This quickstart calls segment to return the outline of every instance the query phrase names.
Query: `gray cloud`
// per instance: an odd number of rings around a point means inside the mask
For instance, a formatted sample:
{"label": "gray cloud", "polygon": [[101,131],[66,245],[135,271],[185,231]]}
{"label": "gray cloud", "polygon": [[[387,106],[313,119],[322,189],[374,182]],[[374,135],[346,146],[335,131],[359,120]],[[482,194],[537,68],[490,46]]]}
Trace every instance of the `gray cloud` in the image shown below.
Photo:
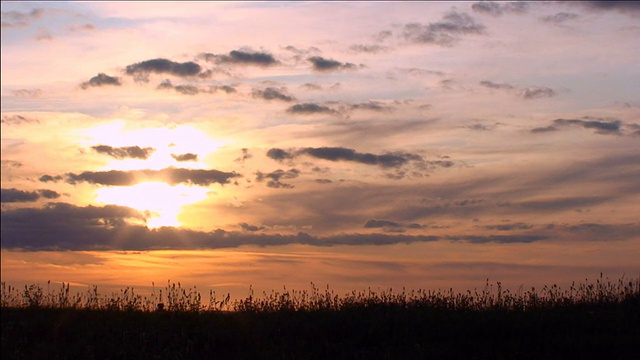
{"label": "gray cloud", "polygon": [[250,232],[255,232],[260,231],[265,229],[265,227],[263,226],[259,226],[251,225],[245,222],[241,223],[239,225],[242,229],[242,230]]}
{"label": "gray cloud", "polygon": [[560,12],[553,15],[550,15],[540,18],[540,21],[548,23],[556,24],[561,24],[568,21],[578,18],[578,14],[564,12]]}
{"label": "gray cloud", "polygon": [[500,16],[506,13],[515,14],[522,14],[527,12],[529,8],[529,3],[521,1],[517,2],[510,2],[506,3],[490,1],[480,1],[472,5],[472,10],[479,13],[490,15],[496,17]]}
{"label": "gray cloud", "polygon": [[351,46],[348,48],[352,51],[359,53],[376,53],[383,52],[388,50],[388,48],[383,46],[378,45],[374,45],[355,44]]}
{"label": "gray cloud", "polygon": [[239,162],[243,162],[253,157],[253,155],[248,152],[250,151],[246,148],[242,148],[244,149],[241,149],[242,153],[242,156],[234,160],[234,161]]}
{"label": "gray cloud", "polygon": [[[389,234],[340,234],[321,237],[302,232],[291,235],[257,233],[262,226],[255,226],[244,223],[240,224],[243,231],[227,231],[220,229],[208,232],[166,227],[152,230],[142,226],[128,224],[126,220],[131,219],[146,220],[146,215],[134,209],[112,205],[101,207],[88,206],[80,207],[62,203],[53,203],[40,209],[28,208],[2,210],[1,215],[2,226],[0,230],[3,249],[19,249],[28,251],[93,250],[139,250],[172,249],[176,250],[233,248],[245,245],[274,246],[301,244],[314,246],[367,245],[388,245],[406,243],[429,242],[443,240],[468,242],[474,244],[479,244],[491,242],[500,244],[519,243],[527,243],[558,238],[551,232],[504,235],[487,234],[452,236]],[[584,223],[575,225],[563,225],[554,227],[563,234],[574,232],[578,238],[590,241],[603,241],[620,240],[637,238],[640,233],[640,224],[606,224]]]}
{"label": "gray cloud", "polygon": [[349,109],[352,110],[366,110],[378,112],[388,112],[394,110],[394,108],[392,107],[376,101],[368,101],[368,102],[353,104],[349,105]]}
{"label": "gray cloud", "polygon": [[[607,120],[599,118],[589,117],[583,117],[583,119],[555,119],[552,124],[546,127],[540,127],[529,130],[533,133],[542,133],[546,132],[557,131],[562,127],[575,126],[581,127],[587,129],[594,129],[596,134],[609,135],[623,135],[622,128],[624,124],[619,120]],[[635,135],[633,124],[625,126],[632,130],[631,135]]]}
{"label": "gray cloud", "polygon": [[60,198],[60,194],[54,191],[44,189],[36,191],[24,191],[13,188],[6,189],[2,188],[4,189],[0,189],[0,202],[3,203],[31,202],[37,201],[41,198],[52,199]]}
{"label": "gray cloud", "polygon": [[104,145],[100,145],[96,146],[91,146],[96,152],[110,156],[119,159],[129,158],[140,159],[147,159],[156,149],[149,147],[141,148],[138,146],[121,147],[115,148],[110,146]]}
{"label": "gray cloud", "polygon": [[267,156],[277,161],[292,159],[301,155],[305,155],[320,159],[332,161],[350,161],[370,165],[377,165],[386,168],[397,168],[412,162],[418,169],[423,170],[431,169],[437,167],[451,167],[454,162],[447,160],[432,160],[428,161],[424,159],[419,155],[415,154],[399,152],[391,152],[378,155],[370,153],[360,153],[353,149],[338,147],[321,147],[317,148],[304,148],[288,151],[276,148],[272,148],[267,152]]}
{"label": "gray cloud", "polygon": [[174,86],[169,79],[165,79],[158,85],[157,89],[172,89],[181,94],[186,95],[195,95],[201,92],[199,88],[193,85],[186,84],[184,85],[178,85]]}
{"label": "gray cloud", "polygon": [[403,165],[409,161],[413,160],[418,161],[422,161],[422,156],[406,153],[390,153],[379,155],[368,153],[360,153],[352,149],[337,147],[322,147],[320,148],[305,148],[299,151],[298,154],[305,154],[316,158],[333,161],[351,161],[371,165],[379,165],[383,167],[397,167]]}
{"label": "gray cloud", "polygon": [[317,91],[324,90],[333,90],[337,89],[342,85],[339,83],[335,83],[331,85],[328,85],[324,86],[314,83],[306,83],[300,86],[310,91],[311,90]]}
{"label": "gray cloud", "polygon": [[286,88],[280,88],[268,87],[264,89],[253,89],[252,96],[256,98],[261,98],[267,100],[279,100],[287,102],[291,102],[295,100],[295,97],[287,94]]}
{"label": "gray cloud", "polygon": [[1,162],[0,162],[2,167],[6,167],[19,168],[23,166],[24,165],[20,162],[12,160],[1,160]]}
{"label": "gray cloud", "polygon": [[520,95],[525,99],[535,99],[548,97],[552,97],[556,95],[556,92],[552,89],[548,87],[532,87],[526,88],[521,90]]}
{"label": "gray cloud", "polygon": [[558,131],[559,130],[557,127],[553,126],[548,126],[544,127],[540,127],[534,128],[530,130],[533,133],[542,133]]}
{"label": "gray cloud", "polygon": [[417,23],[412,23],[404,25],[403,35],[405,39],[414,43],[427,44],[433,44],[443,46],[452,46],[460,40],[459,35],[478,34],[482,34],[486,31],[484,25],[478,23],[468,14],[452,11],[445,15],[442,22],[431,23],[424,25]]}
{"label": "gray cloud", "polygon": [[41,182],[55,182],[62,181],[63,179],[63,177],[59,175],[55,176],[48,175],[44,175],[39,178],[40,183]]}
{"label": "gray cloud", "polygon": [[201,66],[194,62],[188,62],[180,63],[162,58],[158,58],[140,62],[126,66],[125,71],[127,75],[131,75],[138,81],[148,82],[148,75],[152,73],[163,74],[169,74],[180,77],[190,77],[198,75],[202,69]]}
{"label": "gray cloud", "polygon": [[603,11],[614,10],[627,14],[634,14],[640,12],[640,4],[636,1],[575,1],[577,2],[569,1],[564,2],[575,6],[579,6],[589,10],[599,11]]}
{"label": "gray cloud", "polygon": [[545,240],[551,239],[550,235],[536,234],[516,234],[512,235],[475,235],[453,236],[448,236],[444,238],[455,241],[464,241],[472,243],[502,243],[506,244],[511,243],[528,243]]}
{"label": "gray cloud", "polygon": [[233,248],[245,245],[272,246],[295,244],[302,244],[315,246],[360,245],[389,245],[393,244],[437,241],[441,237],[421,235],[414,236],[377,234],[343,234],[325,237],[319,237],[300,232],[294,235],[256,233],[252,225],[244,224],[242,232],[232,232],[219,229],[211,232],[196,231],[187,229],[167,227],[151,230],[143,226],[127,224],[127,219],[146,220],[145,214],[130,208],[111,205],[103,207],[79,207],[62,203],[54,203],[40,209],[30,208],[3,210],[1,214],[2,225],[0,229],[3,249],[19,249],[29,251],[94,250],[138,250],[171,249],[179,250]]}
{"label": "gray cloud", "polygon": [[256,52],[240,50],[235,50],[226,55],[218,55],[207,53],[199,54],[203,58],[207,61],[214,61],[218,64],[254,65],[265,67],[275,65],[280,63],[271,54],[263,52]]}
{"label": "gray cloud", "polygon": [[386,232],[390,232],[397,233],[404,232],[408,229],[422,229],[425,227],[416,223],[406,224],[398,222],[388,220],[376,219],[369,219],[364,223],[364,228],[375,229],[381,229]]}
{"label": "gray cloud", "polygon": [[12,90],[11,93],[13,96],[25,98],[36,98],[43,94],[41,89],[18,89],[16,90]]}
{"label": "gray cloud", "polygon": [[25,123],[39,123],[39,120],[35,119],[28,118],[21,115],[3,115],[1,121],[0,119],[0,123],[10,125],[17,125]]}
{"label": "gray cloud", "polygon": [[545,200],[527,201],[512,204],[508,203],[502,206],[512,206],[527,210],[527,211],[548,213],[574,209],[601,204],[611,200],[611,197],[597,197],[577,197],[557,198]]}
{"label": "gray cloud", "polygon": [[275,160],[280,161],[287,159],[293,159],[293,154],[284,150],[277,148],[273,148],[269,150],[268,150],[266,154],[268,157]]}
{"label": "gray cloud", "polygon": [[263,173],[258,171],[256,174],[256,181],[261,182],[267,179],[271,179],[266,183],[267,187],[274,188],[292,188],[295,186],[279,181],[282,179],[293,179],[299,177],[300,171],[294,168],[286,171],[279,169],[270,173]]}
{"label": "gray cloud", "polygon": [[395,227],[399,227],[403,226],[400,223],[392,221],[386,220],[382,220],[370,219],[365,222],[364,227],[367,228],[376,228]]}
{"label": "gray cloud", "polygon": [[493,225],[489,225],[485,226],[485,228],[493,230],[503,231],[520,230],[526,230],[530,229],[534,227],[534,225],[520,222],[516,223],[510,223]]}
{"label": "gray cloud", "polygon": [[301,104],[297,104],[290,107],[285,111],[289,112],[287,113],[308,115],[313,114],[327,114],[336,115],[339,113],[336,110],[326,106],[314,103],[303,103]]}
{"label": "gray cloud", "polygon": [[[65,174],[64,178],[67,183],[74,184],[85,182],[92,184],[112,186],[130,186],[145,181],[163,181],[172,185],[183,183],[203,186],[207,186],[215,183],[224,184],[228,183],[231,178],[239,177],[240,175],[234,172],[231,173],[214,170],[173,168],[167,168],[159,170],[138,170],[124,171],[116,170],[95,172],[87,171],[79,174],[69,173]],[[59,176],[53,177],[49,175],[44,175],[39,180],[44,182],[58,179]]]}
{"label": "gray cloud", "polygon": [[357,65],[350,63],[343,63],[332,59],[328,59],[318,56],[314,56],[307,59],[312,65],[313,69],[320,72],[326,72],[340,70],[353,70],[357,69]]}
{"label": "gray cloud", "polygon": [[562,126],[567,125],[575,125],[580,126],[587,129],[594,129],[596,133],[601,134],[613,134],[617,135],[621,133],[620,130],[622,122],[619,120],[606,121],[602,119],[598,119],[588,118],[590,120],[568,119],[557,119],[553,121],[554,125]]}
{"label": "gray cloud", "polygon": [[500,84],[485,80],[486,81],[482,81],[479,83],[483,86],[494,89],[500,89],[511,90],[515,87],[509,84],[503,83]]}
{"label": "gray cloud", "polygon": [[1,28],[7,28],[5,29],[15,28],[19,28],[29,26],[32,22],[37,20],[41,18],[46,14],[46,10],[41,8],[36,8],[29,12],[9,11],[1,11]]}
{"label": "gray cloud", "polygon": [[99,87],[107,85],[116,86],[121,86],[121,82],[119,78],[110,76],[100,72],[97,76],[93,77],[88,81],[84,82],[80,85],[82,89],[86,89],[90,87]]}
{"label": "gray cloud", "polygon": [[175,160],[179,162],[190,161],[196,161],[199,159],[198,158],[197,154],[191,153],[187,153],[183,154],[171,154],[171,157],[175,159]]}
{"label": "gray cloud", "polygon": [[496,83],[488,80],[480,81],[480,85],[492,89],[502,90],[509,91],[516,91],[516,93],[524,99],[528,100],[548,97],[552,97],[556,95],[556,91],[548,87],[542,87],[538,86],[523,88],[519,88],[513,85],[505,83]]}

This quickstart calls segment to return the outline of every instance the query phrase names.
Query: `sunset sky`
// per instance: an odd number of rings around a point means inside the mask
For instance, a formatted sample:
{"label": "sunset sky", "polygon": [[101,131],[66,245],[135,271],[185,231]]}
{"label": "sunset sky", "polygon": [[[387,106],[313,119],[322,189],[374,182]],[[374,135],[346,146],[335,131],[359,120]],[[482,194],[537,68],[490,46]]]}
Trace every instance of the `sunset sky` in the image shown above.
{"label": "sunset sky", "polygon": [[487,278],[513,289],[556,283],[563,286],[602,275],[615,279],[640,276],[640,2],[483,2],[3,2],[1,56],[2,159],[1,280],[14,285],[68,282],[81,288],[92,284],[104,289],[144,288],[173,281],[244,297],[250,285],[260,290],[329,285],[340,293],[368,288],[449,289],[460,291],[483,286]]}

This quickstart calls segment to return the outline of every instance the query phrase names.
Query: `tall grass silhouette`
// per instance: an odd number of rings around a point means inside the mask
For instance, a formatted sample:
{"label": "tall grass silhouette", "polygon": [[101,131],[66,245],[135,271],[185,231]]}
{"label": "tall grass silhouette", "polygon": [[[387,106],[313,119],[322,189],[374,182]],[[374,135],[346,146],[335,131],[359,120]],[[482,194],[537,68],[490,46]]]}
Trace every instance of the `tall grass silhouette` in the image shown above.
{"label": "tall grass silhouette", "polygon": [[568,359],[637,359],[640,346],[640,278],[611,280],[601,277],[593,282],[574,283],[564,290],[555,285],[512,292],[503,288],[500,282],[487,282],[483,288],[457,293],[452,290],[418,290],[368,289],[339,295],[328,287],[320,288],[311,283],[311,290],[287,290],[264,292],[257,296],[251,287],[248,297],[232,300],[230,294],[219,297],[214,291],[209,291],[209,301],[204,300],[197,288],[167,281],[166,286],[156,289],[155,284],[150,295],[142,296],[129,287],[108,295],[99,293],[96,285],[72,295],[69,283],[53,286],[30,285],[18,288],[1,283],[1,302],[2,326],[0,350],[3,359],[246,359],[421,359],[425,358],[470,359]]}

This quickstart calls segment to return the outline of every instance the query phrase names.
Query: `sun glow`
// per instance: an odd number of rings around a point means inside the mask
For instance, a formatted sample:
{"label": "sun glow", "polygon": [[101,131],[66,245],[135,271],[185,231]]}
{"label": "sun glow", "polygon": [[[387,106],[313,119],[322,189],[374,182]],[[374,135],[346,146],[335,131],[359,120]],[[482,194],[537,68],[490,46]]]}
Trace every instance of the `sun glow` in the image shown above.
{"label": "sun glow", "polygon": [[147,227],[154,228],[165,226],[177,227],[183,225],[177,218],[184,206],[206,199],[208,190],[207,188],[196,186],[189,186],[182,184],[172,186],[162,182],[145,182],[127,187],[113,187],[103,188],[96,190],[96,201],[106,204],[125,206],[133,208],[141,211],[149,211],[149,216],[147,219]]}
{"label": "sun glow", "polygon": [[[219,147],[223,145],[223,141],[212,139],[203,132],[189,125],[164,126],[133,129],[126,128],[126,123],[122,121],[115,121],[85,130],[80,134],[81,142],[87,147],[102,145],[114,147],[138,146],[142,148],[148,147],[154,149],[146,159],[134,158],[127,158],[121,159],[111,158],[108,164],[101,169],[106,171],[111,170],[138,170],[145,169],[158,170],[169,167],[175,167],[195,169],[208,167],[202,160],[209,154],[218,151]],[[178,161],[177,156],[191,153],[195,158],[191,161]]]}

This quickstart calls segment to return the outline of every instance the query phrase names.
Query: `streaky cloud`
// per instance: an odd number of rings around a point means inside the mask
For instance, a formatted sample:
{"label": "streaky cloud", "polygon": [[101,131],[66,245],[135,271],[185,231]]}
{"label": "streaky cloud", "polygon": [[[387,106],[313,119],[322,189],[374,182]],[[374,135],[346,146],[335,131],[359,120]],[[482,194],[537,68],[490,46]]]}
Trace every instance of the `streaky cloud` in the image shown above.
{"label": "streaky cloud", "polygon": [[86,171],[78,174],[72,173],[65,174],[64,177],[66,182],[73,185],[84,182],[97,185],[116,186],[131,186],[144,181],[162,181],[172,185],[181,183],[204,186],[208,186],[217,183],[223,185],[228,183],[230,179],[241,176],[234,172],[225,172],[216,170],[173,168],[166,168],[159,170],[135,170],[125,171],[115,170],[94,172],[90,171]]}
{"label": "streaky cloud", "polygon": [[101,154],[103,154],[119,159],[129,158],[138,159],[147,159],[155,152],[155,148],[148,147],[142,148],[138,146],[120,147],[116,148],[106,145],[98,145],[96,146],[92,146],[92,149]]}

